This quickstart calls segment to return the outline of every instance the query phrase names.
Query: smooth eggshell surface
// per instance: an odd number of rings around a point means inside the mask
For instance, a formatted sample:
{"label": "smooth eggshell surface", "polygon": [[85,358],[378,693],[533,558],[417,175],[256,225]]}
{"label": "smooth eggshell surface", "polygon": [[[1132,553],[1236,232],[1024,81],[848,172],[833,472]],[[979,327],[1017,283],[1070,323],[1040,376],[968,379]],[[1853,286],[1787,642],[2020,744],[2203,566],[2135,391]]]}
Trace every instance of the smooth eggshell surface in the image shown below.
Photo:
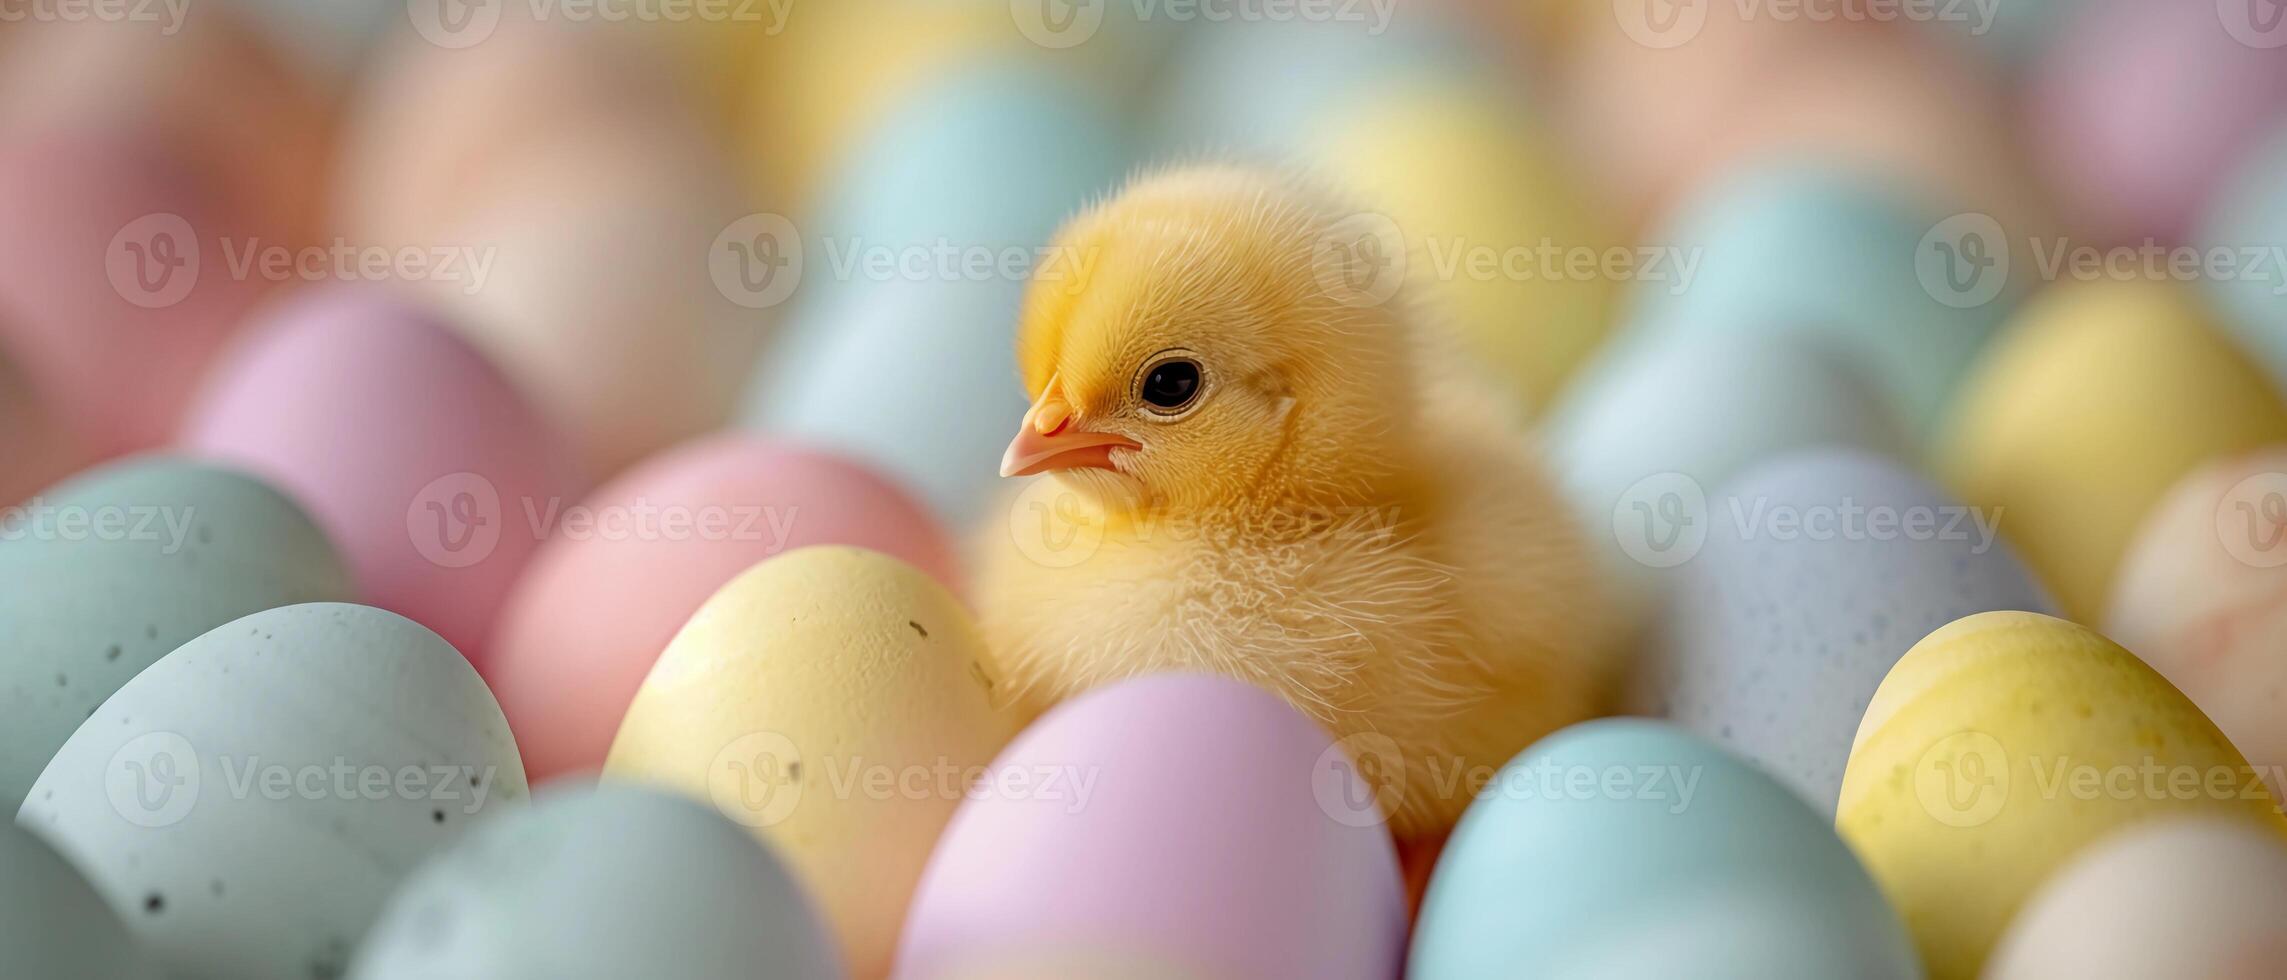
{"label": "smooth eggshell surface", "polygon": [[348,975],[355,980],[708,980],[829,980],[842,976],[828,933],[789,870],[742,829],[698,801],[637,787],[576,784],[543,789],[531,808],[489,821],[422,864],[389,903]]}
{"label": "smooth eggshell surface", "polygon": [[2266,367],[2274,385],[2287,392],[2287,314],[2287,259],[2277,250],[2287,245],[2287,116],[2262,149],[2249,155],[2234,178],[2215,193],[2199,238],[2208,255],[2221,248],[2246,261],[2229,275],[2202,277],[2202,281],[2235,338]]}
{"label": "smooth eggshell surface", "polygon": [[15,504],[35,491],[82,466],[91,455],[38,394],[22,371],[0,350],[0,444],[10,447],[5,459],[0,461],[0,508]]}
{"label": "smooth eggshell surface", "polygon": [[337,975],[403,875],[488,812],[524,806],[527,785],[504,719],[467,661],[431,631],[392,613],[353,604],[311,603],[256,612],[191,640],[132,680],[92,715],[43,772],[16,819],[86,870],[95,886],[174,976],[280,980]]}
{"label": "smooth eggshell surface", "polygon": [[[2232,740],[2235,746],[2259,767],[2287,766],[2287,626],[2287,448],[2274,447],[2258,453],[2216,461],[2180,481],[2146,517],[2122,563],[2107,614],[2107,633],[2181,688]],[[2282,789],[2277,770],[2267,770],[2276,793]]]}
{"label": "smooth eggshell surface", "polygon": [[1858,729],[1841,790],[1836,826],[1866,862],[1913,932],[1933,980],[1976,978],[1996,940],[2032,892],[2087,845],[2126,825],[2162,816],[2210,814],[2262,822],[2270,834],[2287,829],[2246,761],[2188,699],[2127,651],[2089,629],[2031,612],[1989,612],[1968,617],[1933,632],[1906,654],[1883,680]]}
{"label": "smooth eggshell surface", "polygon": [[959,587],[954,548],[917,502],[867,469],[832,455],[755,437],[711,438],[662,455],[632,470],[566,513],[511,595],[494,640],[487,675],[516,733],[529,772],[537,779],[600,766],[629,703],[662,650],[714,591],[751,566],[784,550],[836,543],[868,548],[903,559],[950,589]]}
{"label": "smooth eggshell surface", "polygon": [[2154,822],[2121,832],[2092,847],[2044,885],[2011,926],[1984,974],[1986,980],[2046,980],[2057,977],[2104,977],[2110,980],[2177,980],[2194,976],[2214,980],[2257,980],[2278,975],[2287,951],[2287,849],[2278,836],[2240,822],[2181,819]]}
{"label": "smooth eggshell surface", "polygon": [[1016,732],[1019,720],[996,705],[981,638],[954,596],[919,570],[879,553],[849,547],[813,547],[767,559],[723,586],[674,638],[638,691],[607,757],[605,777],[659,782],[704,799],[778,849],[817,897],[855,976],[886,974],[906,908],[933,845],[964,793],[960,775],[985,765]]}
{"label": "smooth eggshell surface", "polygon": [[1128,162],[1110,110],[1053,75],[1012,65],[987,65],[948,75],[899,106],[858,149],[819,218],[805,226],[788,331],[763,359],[750,389],[747,420],[753,428],[796,437],[865,461],[916,491],[946,522],[963,526],[977,518],[1000,485],[998,462],[1025,409],[1010,355],[1025,282],[1032,272],[1071,276],[1082,257],[1035,259],[1060,222],[1093,197],[1109,191]]}
{"label": "smooth eggshell surface", "polygon": [[1944,215],[1867,169],[1796,161],[1747,167],[1712,184],[1655,239],[1660,245],[1697,264],[1688,283],[1637,282],[1634,298],[1647,327],[1733,336],[1752,331],[1776,331],[1817,337],[1851,360],[1874,384],[1888,391],[1902,416],[1919,433],[1933,428],[1959,380],[2009,310],[2007,290],[1986,298],[1974,289],[1956,293],[1934,263],[1923,261],[1927,240]]}
{"label": "smooth eggshell surface", "polygon": [[311,512],[337,543],[351,567],[362,599],[422,622],[479,663],[492,622],[518,572],[543,539],[533,523],[579,489],[555,434],[497,370],[429,313],[369,288],[339,286],[302,293],[268,311],[252,336],[211,377],[180,438],[186,451],[238,464],[271,480]]}
{"label": "smooth eggshell surface", "polygon": [[224,623],[280,605],[353,599],[348,573],[327,538],[304,512],[273,488],[240,473],[174,458],[142,457],[93,470],[41,493],[10,527],[6,511],[0,516],[0,623],[7,623],[0,647],[0,806],[18,805],[54,753],[109,696],[176,647]]}
{"label": "smooth eggshell surface", "polygon": [[1423,980],[1519,975],[1578,977],[1699,976],[1714,968],[1774,980],[1816,980],[1842,976],[1904,980],[1920,976],[1911,943],[1865,870],[1822,818],[1785,787],[1745,761],[1664,722],[1611,719],[1579,724],[1544,739],[1485,780],[1440,858],[1416,925],[1408,975]]}
{"label": "smooth eggshell surface", "polygon": [[0,141],[0,344],[62,424],[94,458],[159,445],[171,434],[199,378],[270,284],[252,271],[234,272],[232,260],[253,261],[255,227],[225,205],[214,189],[148,139],[92,130],[68,135],[29,135]]}
{"label": "smooth eggshell surface", "polygon": [[606,474],[726,422],[774,320],[774,311],[718,284],[710,263],[735,259],[727,250],[752,208],[692,106],[682,103],[665,54],[640,31],[599,31],[506,18],[479,47],[463,51],[410,41],[373,86],[353,138],[361,154],[348,171],[342,205],[351,234],[385,248],[457,249],[469,257],[413,285],[521,386],[570,439],[591,472]]}
{"label": "smooth eggshell surface", "polygon": [[[1798,337],[1761,333],[1731,335],[1648,332],[1618,340],[1575,384],[1545,430],[1549,460],[1580,520],[1597,544],[1601,564],[1628,619],[1640,620],[1658,607],[1676,566],[1688,561],[1705,538],[1706,525],[1651,525],[1705,504],[1709,492],[1744,468],[1774,454],[1823,445],[1855,446],[1904,456],[1911,444],[1894,412],[1864,374],[1826,345]],[[1672,489],[1682,510],[1660,509]]]}
{"label": "smooth eggshell surface", "polygon": [[1966,384],[1936,458],[1940,475],[1967,503],[2001,512],[2003,530],[2055,595],[2067,614],[2084,622],[2099,622],[2115,570],[2141,519],[2178,479],[2216,455],[2287,441],[2287,407],[2265,377],[2215,329],[2194,296],[2177,284],[2148,281],[2099,280],[2061,283],[2030,306]]}
{"label": "smooth eggshell surface", "polygon": [[1798,792],[1823,816],[1832,816],[1853,737],[1864,710],[1893,664],[1928,633],[1970,614],[1995,610],[2053,611],[2050,600],[1998,536],[1997,516],[1965,507],[1900,463],[1861,451],[1821,450],[1791,454],[1759,466],[1718,488],[1710,497],[1710,532],[1703,551],[1681,569],[1673,600],[1639,667],[1637,699],[1643,707],[1752,760]]}
{"label": "smooth eggshell surface", "polygon": [[2152,3],[2145,0],[2090,0],[2066,24],[2030,79],[2029,114],[2031,142],[2080,234],[2105,244],[2184,241],[2214,189],[2279,120],[2287,94],[2287,23],[2268,0]]}
{"label": "smooth eggshell surface", "polygon": [[1384,829],[1342,802],[1370,794],[1342,744],[1271,695],[1230,679],[1183,675],[1147,677],[1104,688],[1060,704],[1001,754],[943,836],[912,907],[900,953],[898,977],[953,976],[981,961],[1078,947],[1118,960],[1161,964],[1183,977],[1390,977],[1397,970],[1405,930],[1404,903],[1394,851]]}
{"label": "smooth eggshell surface", "polygon": [[156,980],[160,976],[150,958],[138,947],[119,918],[73,866],[54,853],[45,843],[11,823],[0,822],[0,974],[12,978],[102,978],[106,980]]}
{"label": "smooth eggshell surface", "polygon": [[1452,322],[1460,350],[1531,409],[1546,405],[1607,330],[1620,274],[1677,271],[1606,266],[1607,250],[1618,244],[1602,214],[1596,212],[1525,105],[1487,96],[1471,79],[1420,77],[1359,98],[1321,124],[1314,157],[1323,176],[1353,191],[1357,204],[1392,221],[1406,250],[1405,276],[1440,315],[1433,322]]}

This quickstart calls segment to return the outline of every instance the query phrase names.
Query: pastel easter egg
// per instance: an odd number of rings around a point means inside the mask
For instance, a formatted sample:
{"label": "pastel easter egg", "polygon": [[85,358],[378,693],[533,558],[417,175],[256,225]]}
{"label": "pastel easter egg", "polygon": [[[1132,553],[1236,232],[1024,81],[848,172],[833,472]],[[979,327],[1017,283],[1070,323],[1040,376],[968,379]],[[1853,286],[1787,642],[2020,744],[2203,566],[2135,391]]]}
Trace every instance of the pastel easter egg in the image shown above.
{"label": "pastel easter egg", "polygon": [[763,358],[748,394],[749,426],[802,439],[864,461],[912,488],[949,523],[965,524],[981,514],[1000,482],[996,468],[1011,424],[1025,410],[1009,359],[1025,283],[1032,276],[1076,276],[1086,256],[1041,249],[1068,214],[1110,187],[1126,163],[1117,129],[1105,109],[1044,73],[1011,66],[985,67],[946,80],[903,105],[876,131],[849,168],[833,204],[803,230],[802,265],[791,288],[799,298],[786,334]]}
{"label": "pastel easter egg", "polygon": [[92,129],[84,133],[0,139],[0,311],[0,341],[39,397],[91,459],[159,445],[171,434],[202,373],[269,285],[249,268],[242,273],[231,259],[250,259],[261,240],[252,236],[253,225],[227,205],[214,188],[149,139]]}
{"label": "pastel easter egg", "polygon": [[1880,392],[1857,367],[1814,340],[1774,333],[1725,334],[1647,330],[1624,336],[1585,371],[1543,431],[1551,464],[1581,522],[1599,544],[1600,565],[1627,619],[1638,620],[1659,604],[1675,567],[1689,561],[1706,539],[1706,493],[1741,470],[1771,455],[1810,446],[1846,445],[1905,455],[1910,441]]}
{"label": "pastel easter egg", "polygon": [[268,610],[227,623],[184,644],[129,682],[89,718],[43,771],[16,819],[86,871],[94,886],[172,976],[256,980],[337,976],[398,882],[431,852],[448,845],[484,814],[524,805],[527,784],[504,720],[467,660],[434,633],[397,615],[354,604],[311,603]]}
{"label": "pastel easter egg", "polygon": [[100,977],[109,980],[158,980],[156,964],[136,945],[118,916],[76,870],[38,838],[10,823],[0,823],[0,972],[11,977],[39,978]]}
{"label": "pastel easter egg", "polygon": [[530,808],[486,822],[423,863],[389,902],[348,975],[356,980],[610,980],[637,976],[668,980],[727,980],[763,976],[788,980],[829,980],[843,975],[823,924],[787,867],[741,828],[697,801],[633,786],[575,784],[544,789]]}
{"label": "pastel easter egg", "polygon": [[2248,763],[2188,699],[2131,654],[2092,630],[2031,612],[1990,612],[1967,617],[1927,635],[1890,670],[1862,719],[1842,782],[1836,824],[1900,910],[1935,980],[1976,977],[2002,932],[2038,886],[2093,842],[2122,827],[2163,816],[2207,814],[2259,823],[2273,835],[2287,830]]}
{"label": "pastel easter egg", "polygon": [[2034,149],[2079,233],[2103,244],[2135,244],[2151,238],[2170,245],[2184,241],[2212,191],[2283,116],[2281,106],[2287,99],[2287,26],[2270,0],[2221,0],[2215,3],[2150,3],[2139,0],[2097,0],[2076,11],[2029,80],[2029,131]]}
{"label": "pastel easter egg", "polygon": [[1275,697],[1239,681],[1200,675],[1162,675],[1102,688],[1058,705],[993,760],[939,842],[910,912],[898,962],[898,977],[975,976],[978,965],[1086,951],[1109,961],[1161,964],[1180,977],[1304,976],[1333,978],[1394,976],[1403,953],[1404,901],[1392,844],[1377,818],[1343,802],[1372,796],[1346,746]]}
{"label": "pastel easter egg", "polygon": [[1461,352],[1531,409],[1546,405],[1606,332],[1619,279],[1654,271],[1635,264],[1636,251],[1620,249],[1628,265],[1611,263],[1616,241],[1603,216],[1587,205],[1558,153],[1525,110],[1459,78],[1422,77],[1363,94],[1323,123],[1315,139],[1320,172],[1353,192],[1358,205],[1394,226],[1405,251],[1403,273],[1438,314],[1431,322],[1451,322]]}
{"label": "pastel easter egg", "polygon": [[156,661],[187,641],[243,616],[278,606],[352,598],[349,577],[330,542],[307,515],[279,492],[241,473],[168,457],[141,457],[100,468],[48,489],[16,511],[0,509],[0,575],[10,586],[0,592],[0,621],[8,625],[0,654],[0,805],[19,805],[44,766],[100,704]]}
{"label": "pastel easter egg", "polygon": [[869,470],[826,453],[753,437],[724,436],[689,445],[640,465],[554,518],[552,532],[511,595],[491,647],[488,676],[517,734],[528,770],[538,779],[601,765],[632,698],[668,642],[720,587],[757,562],[789,549],[828,543],[864,547],[903,559],[949,588],[958,588],[958,568],[952,544],[916,501]]}
{"label": "pastel easter egg", "polygon": [[853,975],[886,975],[906,908],[932,847],[966,790],[966,774],[985,765],[1015,733],[1019,720],[996,705],[981,638],[955,597],[921,571],[880,553],[845,547],[813,547],[789,552],[754,566],[718,590],[667,647],[634,698],[605,763],[605,778],[657,782],[705,799],[779,851],[818,899]]}
{"label": "pastel easter egg", "polygon": [[2042,887],[2011,926],[1984,973],[1993,980],[2032,980],[2061,976],[2101,976],[2123,980],[2171,980],[2182,977],[2253,980],[2278,974],[2287,946],[2287,849],[2277,837],[2237,821],[2178,819],[2150,823],[2118,833],[2086,851]]}
{"label": "pastel easter egg", "polygon": [[529,529],[529,518],[579,489],[554,432],[495,368],[427,311],[368,288],[342,286],[306,291],[267,311],[253,334],[215,372],[184,427],[180,443],[188,452],[237,464],[269,480],[310,511],[343,552],[361,598],[430,626],[481,664],[484,642],[507,591],[541,539]]}
{"label": "pastel easter egg", "polygon": [[[207,5],[180,2],[124,6],[123,17],[21,17],[0,69],[0,129],[13,133],[133,132],[213,195],[218,209],[247,222],[236,247],[305,245],[319,233],[333,122],[330,102],[309,76],[266,36],[265,26],[234,3]],[[210,276],[222,272],[223,258],[208,256]]]}
{"label": "pastel easter egg", "polygon": [[2287,488],[2287,449],[2274,448],[2211,462],[2177,483],[2145,517],[2122,561],[2106,613],[2106,633],[2138,655],[2194,701],[2251,761],[2266,769],[2276,794],[2283,789],[2276,768],[2287,763],[2287,666],[2278,655],[2287,640]]}
{"label": "pastel easter egg", "polygon": [[2287,123],[2274,128],[2275,136],[2263,148],[2248,155],[2235,176],[2216,191],[2200,236],[2203,257],[2220,253],[2233,261],[2226,275],[2203,275],[2201,281],[2235,339],[2264,365],[2277,387],[2287,392],[2287,316],[2287,175]]}
{"label": "pastel easter egg", "polygon": [[11,447],[6,460],[0,460],[0,507],[11,505],[84,464],[91,454],[66,428],[21,370],[0,350],[0,445]]}
{"label": "pastel easter egg", "polygon": [[[740,260],[733,249],[774,233],[784,220],[755,213],[692,106],[681,100],[663,54],[640,42],[644,36],[550,24],[513,29],[507,23],[474,52],[420,45],[376,86],[376,102],[365,110],[359,145],[367,156],[348,182],[348,222],[359,237],[394,255],[410,250],[423,264],[406,272],[409,284],[497,362],[567,435],[590,470],[604,475],[726,422],[774,320],[776,295],[714,269]],[[532,94],[531,106],[505,100],[518,93]],[[439,105],[461,105],[441,122]]]}
{"label": "pastel easter egg", "polygon": [[1789,454],[1748,470],[1711,493],[1708,543],[1683,568],[1658,632],[1637,667],[1638,704],[1750,759],[1799,793],[1823,816],[1833,814],[1853,734],[1883,678],[1912,645],[1937,628],[1974,613],[1996,610],[2052,611],[2051,601],[1997,535],[2007,517],[1964,506],[1898,462],[1866,452],[1829,449]]}
{"label": "pastel easter egg", "polygon": [[2287,440],[2287,410],[2267,379],[2215,330],[2194,298],[2181,285],[2155,281],[2096,280],[2062,282],[2030,305],[2008,335],[1984,358],[1965,387],[1936,459],[1946,482],[1970,504],[2005,511],[2004,531],[2057,597],[2066,614],[2086,622],[2099,620],[2115,571],[2140,520],[2179,478],[2215,455]]}
{"label": "pastel easter egg", "polygon": [[1573,726],[1542,740],[1497,772],[1475,776],[1478,796],[1439,858],[1415,930],[1407,974],[1424,980],[1521,974],[1572,977],[1732,976],[1773,978],[1876,977],[1905,979],[1920,976],[1911,942],[1867,872],[1823,819],[1786,788],[1745,761],[1670,725],[1645,720],[1609,719]]}
{"label": "pastel easter egg", "polygon": [[[1688,281],[1638,284],[1634,295],[1643,317],[1665,329],[1722,332],[1777,331],[1819,337],[1853,360],[1872,382],[1886,389],[1917,433],[1935,426],[1957,383],[2008,310],[2007,275],[1992,257],[1962,278],[1949,277],[1944,252],[1924,252],[1945,242],[1940,221],[1916,199],[1862,169],[1793,163],[1746,168],[1712,186],[1658,238],[1665,249],[1698,262]],[[1969,247],[2006,246],[1983,238]]]}

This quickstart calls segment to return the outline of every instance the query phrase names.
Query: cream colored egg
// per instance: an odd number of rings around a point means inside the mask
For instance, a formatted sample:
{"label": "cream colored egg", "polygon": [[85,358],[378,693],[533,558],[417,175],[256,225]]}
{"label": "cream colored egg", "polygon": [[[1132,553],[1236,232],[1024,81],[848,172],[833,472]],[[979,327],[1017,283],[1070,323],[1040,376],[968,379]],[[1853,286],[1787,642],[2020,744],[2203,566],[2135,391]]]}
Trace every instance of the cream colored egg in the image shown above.
{"label": "cream colored egg", "polygon": [[2287,833],[2256,773],[2191,702],[2131,654],[2092,630],[2031,612],[1993,612],[1961,619],[1924,637],[1885,677],[1862,720],[1843,779],[1836,823],[1905,919],[1935,980],[1975,978],[1993,944],[2031,893],[2086,846],[2124,826],[2158,817],[2209,814],[2261,823],[2271,833]]}
{"label": "cream colored egg", "polygon": [[1404,247],[1403,273],[1434,306],[1437,319],[1455,326],[1460,349],[1535,409],[1546,404],[1606,332],[1619,282],[1648,276],[1655,270],[1635,265],[1638,253],[1622,248],[1523,107],[1510,104],[1468,83],[1464,76],[1422,74],[1330,115],[1317,138],[1317,168],[1351,190],[1367,214],[1359,217],[1360,245],[1378,245],[1392,234]]}
{"label": "cream colored egg", "polygon": [[706,800],[772,845],[792,865],[821,903],[855,976],[886,974],[908,903],[936,839],[967,792],[967,784],[1017,731],[1018,719],[997,706],[980,636],[955,598],[922,572],[879,553],[840,546],[794,550],[755,566],[719,590],[672,641],[638,692],[607,759],[605,776],[663,783]]}
{"label": "cream colored egg", "polygon": [[2122,565],[2109,605],[2107,633],[2146,661],[2192,698],[2252,762],[2265,768],[2276,796],[2283,787],[2278,767],[2287,765],[2287,648],[2287,447],[2274,447],[2256,453],[2215,461],[2178,483],[2144,521]]}
{"label": "cream colored egg", "polygon": [[2287,973],[2287,849],[2277,836],[2237,821],[2187,819],[2156,822],[2125,831],[2092,847],[2045,885],[2012,925],[1985,971],[1985,980],[2045,980],[2062,977],[2101,977],[2107,980],[2261,980]]}
{"label": "cream colored egg", "polygon": [[2287,409],[2264,376],[2214,328],[2192,294],[2178,284],[2138,280],[2062,282],[2032,301],[1971,371],[1935,457],[1941,474],[1969,504],[1998,509],[2000,529],[2054,591],[2067,614],[2083,622],[2099,622],[2115,569],[2144,515],[2178,479],[2212,456],[2287,440]]}

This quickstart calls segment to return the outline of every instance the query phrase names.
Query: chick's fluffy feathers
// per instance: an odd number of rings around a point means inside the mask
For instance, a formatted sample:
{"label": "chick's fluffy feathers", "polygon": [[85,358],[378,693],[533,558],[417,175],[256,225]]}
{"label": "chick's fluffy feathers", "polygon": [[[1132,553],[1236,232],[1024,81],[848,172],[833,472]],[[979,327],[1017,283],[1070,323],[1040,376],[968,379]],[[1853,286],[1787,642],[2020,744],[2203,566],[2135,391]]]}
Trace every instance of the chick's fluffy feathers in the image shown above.
{"label": "chick's fluffy feathers", "polygon": [[[1034,398],[1054,384],[1083,425],[1133,436],[1144,448],[1113,458],[1118,472],[1056,473],[1025,489],[985,537],[978,610],[1000,673],[1021,705],[1035,712],[1082,690],[1145,673],[1185,669],[1226,674],[1275,691],[1346,739],[1402,836],[1428,836],[1449,828],[1481,778],[1537,737],[1593,713],[1611,626],[1583,544],[1511,418],[1442,355],[1402,293],[1377,303],[1344,291],[1335,242],[1351,212],[1301,178],[1220,166],[1150,176],[1068,226],[1057,241],[1087,273],[1031,284],[1019,344],[1020,373]],[[1192,419],[1146,419],[1129,404],[1139,365],[1170,348],[1199,353],[1211,389]]]}

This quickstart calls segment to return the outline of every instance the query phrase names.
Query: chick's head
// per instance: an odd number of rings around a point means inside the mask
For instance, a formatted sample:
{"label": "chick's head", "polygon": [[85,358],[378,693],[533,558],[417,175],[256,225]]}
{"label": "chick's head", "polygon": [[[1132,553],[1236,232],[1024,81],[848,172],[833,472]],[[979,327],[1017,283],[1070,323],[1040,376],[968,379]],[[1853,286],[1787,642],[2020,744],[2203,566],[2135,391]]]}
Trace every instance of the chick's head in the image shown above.
{"label": "chick's head", "polygon": [[1415,381],[1400,296],[1353,289],[1372,254],[1355,249],[1354,214],[1304,179],[1274,172],[1221,166],[1173,171],[1143,178],[1067,225],[1028,285],[1017,347],[1021,377],[1033,403],[1003,461],[1003,476],[1050,472],[1108,508],[1235,508],[1292,500],[1339,501],[1366,490],[1400,466]]}

